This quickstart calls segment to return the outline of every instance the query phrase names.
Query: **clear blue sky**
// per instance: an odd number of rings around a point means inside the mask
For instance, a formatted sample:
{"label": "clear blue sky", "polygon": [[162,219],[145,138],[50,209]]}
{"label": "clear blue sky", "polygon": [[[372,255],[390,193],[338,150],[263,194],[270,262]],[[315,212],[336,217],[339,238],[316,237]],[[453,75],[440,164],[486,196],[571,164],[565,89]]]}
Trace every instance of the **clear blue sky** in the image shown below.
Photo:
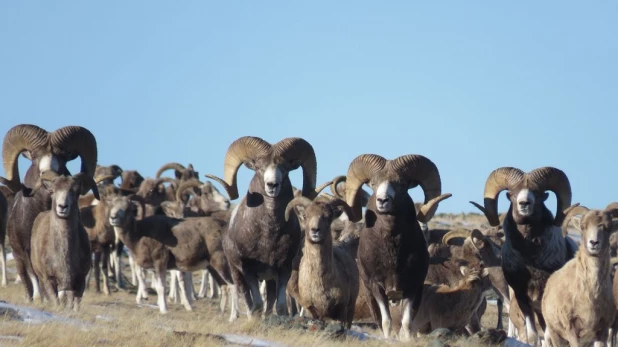
{"label": "clear blue sky", "polygon": [[[0,10],[0,135],[18,123],[33,123],[50,130],[67,125],[81,125],[90,129],[98,140],[100,165],[116,164],[152,177],[163,162],[192,163],[200,173],[223,174],[223,158],[230,143],[242,135],[255,135],[272,142],[295,135],[311,142],[317,154],[319,183],[346,172],[351,159],[363,153],[377,153],[389,159],[403,154],[423,154],[435,162],[441,173],[444,191],[454,196],[440,205],[441,212],[476,211],[467,201],[481,201],[486,175],[500,166],[516,166],[526,171],[545,165],[562,168],[570,178],[575,201],[596,209],[618,199],[616,182],[618,163],[614,158],[618,120],[618,1],[591,1],[493,2],[481,1],[354,1],[219,1],[3,1]],[[243,167],[239,173],[240,191],[245,192],[253,172]],[[290,175],[296,187],[302,184],[300,170]],[[419,188],[410,192],[417,201],[424,196]],[[20,159],[22,176],[28,162]],[[501,210],[506,207],[506,198],[501,198]],[[77,160],[69,168],[78,168]]]}

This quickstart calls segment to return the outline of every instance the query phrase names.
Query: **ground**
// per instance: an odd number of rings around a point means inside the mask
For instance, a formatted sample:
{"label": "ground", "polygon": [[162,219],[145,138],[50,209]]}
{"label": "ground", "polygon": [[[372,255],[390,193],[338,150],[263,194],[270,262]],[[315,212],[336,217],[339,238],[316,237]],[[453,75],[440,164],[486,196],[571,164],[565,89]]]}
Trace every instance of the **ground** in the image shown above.
{"label": "ground", "polygon": [[[384,345],[386,341],[378,339],[381,332],[366,326],[353,328],[368,334],[362,342],[356,337],[336,338],[337,334],[331,329],[317,329],[320,325],[309,322],[271,320],[265,321],[260,319],[249,322],[244,314],[234,323],[228,323],[229,310],[224,314],[219,314],[217,300],[202,299],[197,301],[192,312],[188,312],[179,304],[168,304],[168,314],[160,315],[156,305],[156,294],[150,293],[148,304],[137,306],[134,292],[113,292],[110,296],[94,293],[92,284],[85,293],[81,308],[77,313],[38,302],[25,303],[22,284],[14,284],[15,273],[13,261],[8,261],[10,286],[0,289],[0,300],[10,304],[34,308],[74,320],[70,321],[55,320],[39,324],[22,322],[14,312],[0,309],[0,346],[75,346],[79,345],[142,346],[249,345],[246,341],[226,342],[223,338],[235,333],[237,338],[244,336],[272,342],[271,346],[337,346],[356,345],[373,346]],[[448,338],[439,338],[428,336],[416,339],[411,343],[394,342],[388,344],[395,346],[445,346],[477,346],[485,344],[480,339]],[[449,224],[480,224],[483,220],[478,216],[440,215],[435,220],[445,226]],[[483,327],[496,327],[496,306],[489,305],[482,321]],[[195,273],[196,289],[199,289],[199,273]],[[125,275],[131,273],[125,268]],[[261,345],[256,340],[253,345]]]}

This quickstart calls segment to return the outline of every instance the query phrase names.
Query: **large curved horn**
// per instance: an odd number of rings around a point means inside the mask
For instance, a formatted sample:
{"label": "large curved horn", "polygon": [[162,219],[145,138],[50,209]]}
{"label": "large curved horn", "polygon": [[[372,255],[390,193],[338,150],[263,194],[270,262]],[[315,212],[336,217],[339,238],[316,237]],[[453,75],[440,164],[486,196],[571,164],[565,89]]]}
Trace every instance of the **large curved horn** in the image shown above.
{"label": "large curved horn", "polygon": [[315,188],[316,196],[320,194],[322,191],[324,189],[329,186],[333,183],[332,181],[328,181]]}
{"label": "large curved horn", "polygon": [[295,198],[290,201],[286,207],[285,214],[285,220],[288,221],[289,219],[290,212],[294,207],[299,205],[304,207],[306,208],[312,201],[308,198],[304,196],[300,196]]}
{"label": "large curved horn", "polygon": [[544,191],[549,190],[555,193],[557,198],[557,207],[556,216],[554,221],[554,225],[561,226],[565,217],[565,211],[571,204],[572,194],[569,179],[563,171],[553,167],[541,167],[543,168],[538,168],[528,173],[529,182],[536,184],[538,188]]}
{"label": "large curved horn", "polygon": [[167,163],[162,166],[157,172],[155,177],[157,178],[161,177],[161,174],[166,171],[171,169],[182,172],[185,168],[184,166],[180,164],[175,162],[170,162],[172,163]]}
{"label": "large curved horn", "polygon": [[258,137],[246,136],[238,139],[231,144],[227,151],[224,162],[224,180],[214,175],[206,174],[205,177],[215,180],[223,186],[231,200],[237,199],[239,195],[238,193],[237,180],[237,173],[240,165],[248,161],[267,154],[271,151],[271,145],[267,142]]}
{"label": "large curved horn", "polygon": [[303,180],[302,195],[311,199],[314,199],[317,195],[316,191],[317,169],[317,163],[315,153],[313,147],[304,139],[295,137],[292,137],[281,140],[272,146],[275,156],[284,160],[289,163],[292,171],[301,166],[303,171]]}
{"label": "large curved horn", "polygon": [[112,180],[118,177],[119,176],[115,175],[111,174],[113,175],[103,175],[95,177],[94,180],[95,184],[99,184],[104,181],[107,180]]}
{"label": "large curved horn", "polygon": [[345,192],[341,192],[343,185],[339,188],[338,189],[339,184],[343,182],[345,185],[346,178],[347,177],[343,175],[339,175],[334,178],[330,187],[332,194],[336,197],[340,199],[345,200]]}
{"label": "large curved horn", "polygon": [[581,207],[578,203],[571,206],[564,211],[565,216],[562,225],[561,224],[562,232],[563,236],[566,236],[568,234],[567,229],[568,231],[568,226],[573,217],[577,215],[583,215],[589,211],[588,207],[582,206]]}
{"label": "large curved horn", "polygon": [[614,209],[618,209],[618,202],[613,202],[609,204],[608,204],[606,208],[604,209],[607,210]]}
{"label": "large curved horn", "polygon": [[141,215],[140,215],[135,219],[137,220],[141,220],[143,219],[146,212],[146,202],[144,198],[140,196],[135,194],[132,194],[128,196],[127,197],[130,202],[135,201],[139,203],[140,205],[141,211]]}
{"label": "large curved horn", "polygon": [[420,185],[424,192],[425,197],[424,204],[417,216],[417,220],[420,216],[419,222],[428,223],[435,213],[437,209],[439,202],[450,197],[452,194],[441,194],[441,181],[438,169],[434,163],[429,159],[421,155],[405,155],[396,158],[388,162],[389,169],[397,173],[402,178],[409,182],[411,188]]}
{"label": "large curved horn", "polygon": [[87,194],[89,190],[93,189],[96,187],[97,183],[94,179],[85,173],[80,172],[73,176],[74,180],[76,181],[80,188],[80,189],[79,195],[83,195]]}
{"label": "large curved horn", "polygon": [[19,155],[25,151],[33,152],[38,149],[46,147],[48,143],[48,132],[38,126],[29,124],[20,124],[10,129],[6,134],[3,141],[2,149],[3,165],[6,178],[0,177],[0,182],[6,186],[14,193],[21,189],[21,184],[19,175],[18,160]]}
{"label": "large curved horn", "polygon": [[449,241],[455,238],[465,238],[469,237],[472,233],[472,231],[465,229],[456,229],[448,232],[443,236],[442,240],[442,244],[445,245],[449,245]]}
{"label": "large curved horn", "polygon": [[155,182],[155,186],[157,186],[160,184],[165,182],[170,183],[175,192],[177,190],[178,186],[178,184],[176,180],[170,177],[160,177],[162,178],[157,178]]}
{"label": "large curved horn", "polygon": [[[203,183],[197,180],[193,179],[194,180],[189,180],[182,183],[181,183],[176,191],[176,201],[182,202],[182,196],[185,190],[195,188],[200,188],[203,184]],[[194,193],[192,189],[190,193]]]}
{"label": "large curved horn", "polygon": [[[94,135],[86,128],[79,126],[65,126],[49,134],[49,139],[53,154],[65,157],[69,161],[75,159],[78,155],[81,160],[81,172],[86,174],[90,177],[94,177],[97,161],[97,144]],[[101,200],[96,185],[91,189],[97,200]]]}
{"label": "large curved horn", "polygon": [[497,199],[500,192],[506,189],[509,189],[522,179],[525,175],[522,170],[512,167],[501,167],[491,172],[486,181],[484,191],[484,208],[475,202],[470,201],[474,206],[478,208],[483,212],[491,226],[498,226],[500,222],[498,215],[498,203]]}
{"label": "large curved horn", "polygon": [[374,154],[362,154],[355,158],[350,165],[346,177],[346,183],[345,200],[352,209],[352,215],[348,216],[351,222],[356,222],[363,218],[362,217],[361,195],[359,193],[361,190],[362,185],[368,183],[376,173],[384,169],[387,161],[384,157]]}

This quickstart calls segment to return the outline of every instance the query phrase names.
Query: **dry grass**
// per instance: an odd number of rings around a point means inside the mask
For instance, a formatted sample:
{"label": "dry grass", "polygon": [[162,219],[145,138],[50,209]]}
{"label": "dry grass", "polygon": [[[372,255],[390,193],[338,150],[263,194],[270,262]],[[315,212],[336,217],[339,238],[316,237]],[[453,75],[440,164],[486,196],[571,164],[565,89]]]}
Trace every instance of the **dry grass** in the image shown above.
{"label": "dry grass", "polygon": [[[52,347],[53,346],[137,346],[191,346],[200,345],[217,346],[230,344],[212,335],[217,334],[239,334],[292,346],[343,346],[354,345],[375,346],[384,345],[386,341],[374,340],[361,342],[349,337],[343,340],[334,340],[322,331],[308,331],[287,328],[265,324],[261,319],[250,321],[243,315],[234,323],[228,323],[229,307],[224,315],[218,312],[218,301],[203,299],[194,303],[194,312],[188,312],[179,304],[168,304],[168,314],[162,316],[156,307],[156,295],[150,294],[148,301],[149,305],[138,306],[135,302],[135,294],[127,292],[115,292],[108,296],[94,293],[92,282],[90,291],[85,292],[80,311],[76,313],[38,302],[25,303],[23,284],[13,284],[15,273],[9,273],[10,285],[6,288],[0,288],[0,299],[12,304],[36,308],[61,316],[76,319],[87,324],[81,327],[61,322],[38,324],[31,324],[11,319],[10,315],[0,316],[0,336],[17,336],[24,339],[20,342],[0,338],[0,345],[5,346],[19,345]],[[482,322],[484,327],[496,327],[496,306],[489,305]],[[427,346],[433,338],[416,338],[413,343],[392,342],[388,344],[395,346]],[[448,342],[452,346],[479,346],[479,341],[462,339]],[[380,336],[380,331],[364,328],[364,331],[374,336]],[[9,261],[9,268],[14,269],[13,261]],[[196,281],[201,277],[195,272]],[[124,273],[129,273],[127,268]]]}

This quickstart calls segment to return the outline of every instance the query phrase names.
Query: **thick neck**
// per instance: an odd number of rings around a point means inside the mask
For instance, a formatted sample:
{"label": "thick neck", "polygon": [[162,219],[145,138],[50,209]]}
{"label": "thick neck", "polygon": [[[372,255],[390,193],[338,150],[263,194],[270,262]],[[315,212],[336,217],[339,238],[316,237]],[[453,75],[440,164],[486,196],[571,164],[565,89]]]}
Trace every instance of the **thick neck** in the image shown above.
{"label": "thick neck", "polygon": [[576,255],[578,264],[582,275],[581,279],[590,285],[589,288],[598,288],[598,284],[606,282],[611,276],[609,261],[609,250],[605,249],[599,254],[595,256],[589,255],[584,245],[582,245]]}
{"label": "thick neck", "polygon": [[332,241],[329,237],[320,244],[316,244],[306,239],[303,251],[303,257],[307,257],[307,261],[308,259],[314,267],[315,271],[319,274],[326,274],[332,271],[334,261]]}
{"label": "thick neck", "polygon": [[135,235],[136,230],[135,226],[136,222],[134,218],[130,218],[123,226],[113,226],[115,233],[126,246],[130,249],[134,249],[134,244],[141,238],[137,235]]}

